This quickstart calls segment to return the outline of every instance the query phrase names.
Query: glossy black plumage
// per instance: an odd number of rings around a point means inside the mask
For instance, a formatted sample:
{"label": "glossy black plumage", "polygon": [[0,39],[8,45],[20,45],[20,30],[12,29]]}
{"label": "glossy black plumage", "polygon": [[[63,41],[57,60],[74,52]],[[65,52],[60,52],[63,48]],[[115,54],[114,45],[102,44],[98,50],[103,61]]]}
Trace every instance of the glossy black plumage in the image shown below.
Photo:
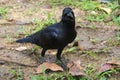
{"label": "glossy black plumage", "polygon": [[63,63],[61,60],[61,55],[62,51],[64,48],[66,46],[74,40],[76,36],[75,25],[75,18],[74,13],[71,8],[68,7],[64,9],[62,14],[62,18],[60,22],[54,24],[49,26],[48,27],[28,36],[25,38],[17,40],[16,42],[21,43],[32,43],[42,47],[43,49],[41,53],[42,57],[43,56],[45,55],[45,51],[48,49],[56,49],[58,50],[57,54],[57,58]]}

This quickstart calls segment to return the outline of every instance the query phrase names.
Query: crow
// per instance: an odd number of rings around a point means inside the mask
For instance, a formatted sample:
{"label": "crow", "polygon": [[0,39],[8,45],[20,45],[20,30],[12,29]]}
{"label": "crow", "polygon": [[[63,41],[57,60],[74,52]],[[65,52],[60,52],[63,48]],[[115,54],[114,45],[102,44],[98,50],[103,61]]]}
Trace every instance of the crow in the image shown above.
{"label": "crow", "polygon": [[73,11],[70,7],[66,7],[66,9],[65,7],[62,13],[62,16],[60,22],[53,24],[49,26],[48,27],[41,30],[26,37],[21,39],[16,40],[17,43],[30,43],[35,44],[42,47],[42,49],[41,56],[44,57],[46,50],[51,49],[57,49],[57,54],[56,56],[58,60],[62,63],[62,67],[65,69],[67,68],[66,66],[61,59],[61,54],[65,46],[66,46],[74,40],[77,34],[75,28],[75,16]]}

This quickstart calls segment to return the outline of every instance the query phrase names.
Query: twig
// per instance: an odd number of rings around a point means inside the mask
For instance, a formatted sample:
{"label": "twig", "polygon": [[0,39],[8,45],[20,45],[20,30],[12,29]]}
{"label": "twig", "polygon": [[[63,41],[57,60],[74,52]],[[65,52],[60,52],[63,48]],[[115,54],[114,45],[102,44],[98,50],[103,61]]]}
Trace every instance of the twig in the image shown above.
{"label": "twig", "polygon": [[16,64],[21,66],[32,67],[37,67],[37,65],[30,65],[22,63],[17,62],[4,59],[0,59],[0,61],[4,61],[8,63],[11,63]]}

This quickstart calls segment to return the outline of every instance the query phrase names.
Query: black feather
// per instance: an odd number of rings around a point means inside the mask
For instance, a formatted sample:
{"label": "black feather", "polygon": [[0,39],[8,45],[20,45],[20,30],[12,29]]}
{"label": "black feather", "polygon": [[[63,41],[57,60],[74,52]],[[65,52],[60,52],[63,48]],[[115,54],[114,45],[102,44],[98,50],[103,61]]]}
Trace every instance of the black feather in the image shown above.
{"label": "black feather", "polygon": [[61,60],[61,55],[62,51],[67,44],[72,42],[75,38],[76,37],[75,24],[75,18],[74,13],[71,8],[68,7],[64,9],[62,14],[62,18],[60,22],[58,23],[56,23],[47,27],[47,28],[41,30],[25,38],[17,40],[16,42],[21,43],[27,43],[27,42],[35,44],[42,47],[43,49],[41,53],[42,56],[44,56],[47,49],[56,49],[58,50],[57,54],[57,58],[63,63]]}
{"label": "black feather", "polygon": [[34,43],[34,40],[30,37],[25,37],[27,38],[20,39],[15,42],[19,43]]}

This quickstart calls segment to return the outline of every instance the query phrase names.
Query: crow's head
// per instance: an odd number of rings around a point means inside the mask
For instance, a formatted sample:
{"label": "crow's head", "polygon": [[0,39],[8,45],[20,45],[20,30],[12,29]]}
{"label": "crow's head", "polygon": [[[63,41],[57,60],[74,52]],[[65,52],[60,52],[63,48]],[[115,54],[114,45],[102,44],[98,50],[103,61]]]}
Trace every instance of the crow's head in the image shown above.
{"label": "crow's head", "polygon": [[72,9],[68,7],[67,7],[63,10],[62,17],[62,21],[69,22],[74,22],[75,20],[75,18],[74,13]]}

